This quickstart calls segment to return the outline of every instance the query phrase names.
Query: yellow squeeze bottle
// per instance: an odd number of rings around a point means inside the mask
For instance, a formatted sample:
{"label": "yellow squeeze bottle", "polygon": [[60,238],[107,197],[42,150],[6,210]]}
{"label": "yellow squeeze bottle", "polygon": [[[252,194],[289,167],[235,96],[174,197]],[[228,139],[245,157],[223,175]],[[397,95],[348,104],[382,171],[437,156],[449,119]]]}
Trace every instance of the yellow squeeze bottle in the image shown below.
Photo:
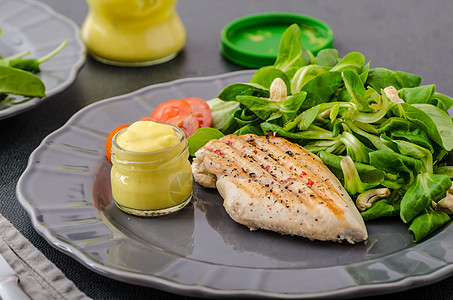
{"label": "yellow squeeze bottle", "polygon": [[122,66],[142,66],[163,63],[175,57],[184,47],[186,40],[186,33],[185,28],[176,10],[177,0],[87,0],[89,11],[81,29],[81,39],[85,44],[89,53],[96,59],[104,63]]}

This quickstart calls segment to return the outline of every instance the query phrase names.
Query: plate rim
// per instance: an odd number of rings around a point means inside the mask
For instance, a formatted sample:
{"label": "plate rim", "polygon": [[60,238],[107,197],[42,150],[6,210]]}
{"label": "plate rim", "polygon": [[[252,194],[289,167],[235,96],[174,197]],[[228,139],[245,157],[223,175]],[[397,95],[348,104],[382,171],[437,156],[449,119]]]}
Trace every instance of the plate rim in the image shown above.
{"label": "plate rim", "polygon": [[40,98],[35,97],[23,103],[17,104],[5,109],[0,110],[0,120],[12,117],[35,107],[45,101],[50,97],[66,89],[74,82],[77,77],[78,73],[84,64],[86,60],[87,49],[80,39],[80,28],[72,19],[56,11],[48,5],[36,0],[15,0],[10,2],[17,4],[18,3],[26,3],[30,7],[36,8],[37,7],[46,11],[51,18],[55,19],[68,24],[73,31],[73,35],[71,37],[75,43],[78,48],[77,54],[78,58],[76,62],[70,67],[70,71],[67,78],[57,86],[48,90],[46,88],[46,97]]}
{"label": "plate rim", "polygon": [[[108,98],[88,105],[77,112],[62,126],[45,137],[29,157],[26,168],[18,180],[16,187],[16,194],[19,202],[28,214],[35,230],[53,247],[78,261],[86,267],[104,276],[132,284],[137,284],[153,288],[157,288],[168,292],[182,294],[190,296],[199,296],[222,297],[228,296],[253,297],[267,297],[287,299],[302,299],[325,298],[354,297],[393,293],[434,283],[450,276],[453,271],[453,262],[441,261],[444,263],[441,267],[435,268],[426,274],[407,276],[392,282],[372,284],[355,285],[348,287],[320,292],[301,293],[288,293],[253,290],[220,289],[193,284],[182,284],[162,277],[116,269],[110,267],[97,262],[83,253],[79,248],[63,242],[52,235],[48,228],[39,223],[32,206],[26,199],[21,190],[27,175],[32,169],[34,158],[46,142],[59,133],[87,111],[99,106],[139,94],[150,89],[163,87],[186,82],[211,80],[228,76],[251,75],[257,70],[246,70],[226,73],[217,75],[177,79],[173,81],[150,85],[129,93]],[[415,252],[421,246],[419,244],[402,251]],[[345,266],[333,266],[336,268]],[[449,227],[451,232],[451,223]]]}

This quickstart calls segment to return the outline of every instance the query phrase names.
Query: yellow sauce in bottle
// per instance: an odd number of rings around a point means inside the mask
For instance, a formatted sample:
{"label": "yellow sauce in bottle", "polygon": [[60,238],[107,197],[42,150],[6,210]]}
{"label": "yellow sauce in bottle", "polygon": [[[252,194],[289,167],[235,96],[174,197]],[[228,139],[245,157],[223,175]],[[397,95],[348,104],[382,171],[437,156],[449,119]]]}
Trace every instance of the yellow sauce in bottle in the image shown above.
{"label": "yellow sauce in bottle", "polygon": [[184,133],[177,127],[167,124],[157,123],[150,121],[138,121],[117,133],[114,137],[112,143],[112,157],[111,181],[113,198],[117,206],[128,213],[143,216],[151,216],[167,214],[178,210],[185,206],[191,199],[193,183],[190,163],[188,159],[188,145]]}
{"label": "yellow sauce in bottle", "polygon": [[89,11],[81,29],[81,38],[94,58],[109,64],[130,66],[149,65],[165,62],[173,58],[184,47],[186,40],[186,32],[183,24],[175,9],[177,1],[173,0],[87,0]]}

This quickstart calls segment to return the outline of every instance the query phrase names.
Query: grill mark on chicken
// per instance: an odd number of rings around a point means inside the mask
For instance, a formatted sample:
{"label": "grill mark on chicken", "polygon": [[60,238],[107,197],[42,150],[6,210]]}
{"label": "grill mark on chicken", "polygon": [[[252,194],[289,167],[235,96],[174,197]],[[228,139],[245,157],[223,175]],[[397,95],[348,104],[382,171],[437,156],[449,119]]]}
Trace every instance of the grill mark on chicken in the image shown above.
{"label": "grill mark on chicken", "polygon": [[[304,167],[311,171],[313,175],[321,179],[323,183],[327,186],[327,190],[333,193],[332,197],[338,197],[345,198],[352,201],[349,195],[338,179],[338,178],[334,176],[328,168],[319,157],[308,151],[299,145],[291,143],[283,138],[275,137],[270,137],[269,141],[296,159],[297,162],[308,156],[310,159],[303,160],[308,163],[304,163]],[[346,208],[348,205],[346,203]]]}
{"label": "grill mark on chicken", "polygon": [[[233,149],[235,154],[239,154],[234,159],[238,161],[244,171],[246,171],[246,175],[259,183],[263,186],[272,188],[282,193],[291,193],[303,203],[312,209],[313,206],[313,201],[322,201],[316,193],[315,193],[305,185],[293,185],[295,179],[291,179],[291,175],[280,167],[277,162],[271,159],[264,159],[268,156],[263,149],[259,149],[249,143],[243,141],[236,136],[229,136],[230,139],[226,141],[222,137],[221,141],[225,142],[226,145]],[[230,152],[223,146],[221,151],[228,153]],[[303,194],[310,195],[310,197],[302,197]],[[216,146],[220,146],[217,142]]]}
{"label": "grill mark on chicken", "polygon": [[[290,208],[294,197],[295,195],[299,201],[312,208],[314,204],[310,201],[323,201],[317,195],[313,195],[312,199],[293,194],[290,189],[283,188],[278,180],[274,175],[259,164],[256,164],[256,160],[247,152],[249,151],[240,151],[228,144],[220,141],[211,141],[207,149],[211,152],[205,156],[205,163],[208,163],[214,173],[221,174],[226,177],[244,177],[248,178],[248,182],[256,182],[261,185],[262,189],[276,196],[277,202],[281,203],[285,202],[285,207]],[[246,143],[240,146],[241,150],[247,148]]]}
{"label": "grill mark on chicken", "polygon": [[[294,206],[285,205],[286,202],[278,199],[282,197],[279,193],[266,191],[266,195],[263,197],[257,197],[246,205],[245,206],[238,202],[227,205],[230,210],[229,214],[236,220],[240,218],[242,224],[248,226],[252,231],[260,228],[270,230],[284,234],[291,232],[291,224],[288,222],[296,221],[296,218],[290,216],[286,219],[287,223],[282,224],[276,215],[283,214],[285,210],[292,210]],[[233,178],[231,181],[239,188],[253,195],[259,195],[262,189],[259,183],[255,181],[247,182],[240,178]],[[253,210],[261,212],[256,215],[254,220],[252,220],[242,217],[247,214],[246,209],[253,213]],[[299,221],[301,226],[307,226],[308,222],[303,223]],[[297,216],[300,212],[297,210],[293,215]],[[317,216],[308,216],[315,220]],[[274,205],[280,201],[281,205]],[[262,225],[257,226],[258,223]]]}
{"label": "grill mark on chicken", "polygon": [[343,210],[338,207],[331,199],[340,196],[331,187],[327,186],[323,179],[317,176],[298,161],[274,145],[268,142],[268,139],[258,139],[250,135],[240,137],[236,136],[229,136],[220,139],[235,150],[244,152],[250,163],[258,163],[260,167],[270,173],[275,178],[271,185],[276,188],[288,190],[303,203],[307,204],[312,208],[313,206],[311,201],[307,201],[307,195],[310,200],[315,201],[328,207],[336,215],[341,218],[344,218]]}
{"label": "grill mark on chicken", "polygon": [[[299,145],[291,143],[283,138],[275,137],[269,137],[269,142],[275,145],[286,153],[299,160],[304,159],[304,157],[308,157],[311,159],[306,159],[305,167],[309,168],[310,170],[318,175],[329,177],[331,183],[335,183],[336,188],[340,184],[339,180],[329,172],[331,171],[328,168],[319,157],[308,151]],[[324,174],[320,172],[326,172]]]}
{"label": "grill mark on chicken", "polygon": [[[335,176],[329,176],[331,173],[321,160],[316,156],[299,146],[283,139],[267,135],[266,139],[256,139],[251,135],[246,135],[241,138],[250,141],[255,146],[263,149],[267,149],[272,154],[272,158],[279,163],[280,166],[291,173],[291,178],[296,178],[300,180],[310,187],[317,194],[328,201],[337,197],[343,197],[343,193],[338,192],[337,188],[341,185]],[[335,202],[331,201],[326,203],[338,217],[343,217],[343,210],[337,206]],[[336,188],[332,181],[337,182]]]}

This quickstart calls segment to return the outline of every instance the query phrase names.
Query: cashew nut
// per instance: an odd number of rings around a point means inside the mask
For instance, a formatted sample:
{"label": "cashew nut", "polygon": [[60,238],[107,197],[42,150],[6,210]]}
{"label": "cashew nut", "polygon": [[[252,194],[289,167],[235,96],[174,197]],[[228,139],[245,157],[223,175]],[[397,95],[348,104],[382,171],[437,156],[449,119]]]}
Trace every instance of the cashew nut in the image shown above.
{"label": "cashew nut", "polygon": [[391,191],[387,188],[379,188],[377,189],[371,189],[364,192],[359,195],[356,200],[356,204],[357,208],[361,211],[364,211],[370,208],[374,202],[378,200],[389,196]]}
{"label": "cashew nut", "polygon": [[432,204],[434,209],[442,211],[448,214],[449,215],[453,214],[453,185],[447,192],[446,197],[437,202],[437,203],[433,201],[433,203]]}
{"label": "cashew nut", "polygon": [[269,100],[278,102],[283,101],[286,99],[287,95],[287,88],[285,82],[280,78],[275,78],[270,87],[270,95]]}
{"label": "cashew nut", "polygon": [[383,89],[383,90],[386,96],[393,102],[404,103],[404,100],[400,98],[398,92],[395,87],[391,86],[389,86]]}

